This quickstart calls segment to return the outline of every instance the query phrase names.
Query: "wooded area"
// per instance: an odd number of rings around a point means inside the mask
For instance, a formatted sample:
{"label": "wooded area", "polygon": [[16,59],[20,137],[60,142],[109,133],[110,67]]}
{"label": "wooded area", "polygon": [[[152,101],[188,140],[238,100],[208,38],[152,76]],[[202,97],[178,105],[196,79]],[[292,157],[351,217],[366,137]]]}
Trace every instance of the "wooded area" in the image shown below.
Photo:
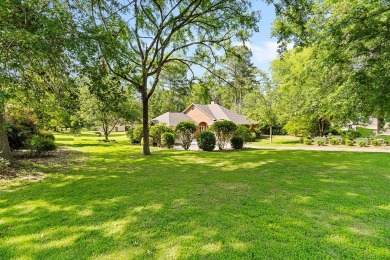
{"label": "wooded area", "polygon": [[[12,159],[6,136],[13,122],[28,121],[38,128],[47,130],[72,129],[76,134],[80,129],[102,127],[106,140],[116,124],[143,124],[143,136],[149,136],[149,120],[168,111],[181,111],[192,103],[207,104],[214,101],[259,123],[270,132],[275,126],[289,134],[304,136],[324,135],[328,129],[346,126],[350,121],[363,122],[372,116],[378,119],[378,133],[390,116],[390,40],[389,33],[390,9],[388,1],[296,1],[265,1],[275,6],[277,16],[272,29],[280,44],[280,58],[273,62],[270,74],[261,71],[252,64],[252,51],[245,44],[251,35],[261,27],[260,14],[251,10],[251,1],[241,0],[147,1],[47,1],[39,0],[23,1],[3,1],[0,5],[0,64],[1,80],[0,93],[1,157]],[[149,155],[149,138],[144,138],[143,153]],[[288,42],[296,46],[292,49],[287,49]]]}

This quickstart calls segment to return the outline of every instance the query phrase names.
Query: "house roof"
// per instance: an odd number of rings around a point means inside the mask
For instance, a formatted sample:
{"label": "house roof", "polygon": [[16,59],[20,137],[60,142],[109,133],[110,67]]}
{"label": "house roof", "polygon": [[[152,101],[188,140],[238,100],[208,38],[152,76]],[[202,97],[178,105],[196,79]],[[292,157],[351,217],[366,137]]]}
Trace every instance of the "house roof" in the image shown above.
{"label": "house roof", "polygon": [[191,121],[195,121],[187,115],[183,113],[173,112],[167,112],[151,120],[151,123],[157,124],[159,123],[163,123],[167,125],[168,126],[176,126],[179,122],[184,121],[190,120]]}
{"label": "house roof", "polygon": [[[216,104],[210,104],[206,105],[198,104],[192,104],[209,116],[215,121],[220,120],[229,120],[237,124],[245,125],[249,125],[250,123],[244,116],[234,112],[220,105]],[[187,109],[183,112],[185,113]]]}

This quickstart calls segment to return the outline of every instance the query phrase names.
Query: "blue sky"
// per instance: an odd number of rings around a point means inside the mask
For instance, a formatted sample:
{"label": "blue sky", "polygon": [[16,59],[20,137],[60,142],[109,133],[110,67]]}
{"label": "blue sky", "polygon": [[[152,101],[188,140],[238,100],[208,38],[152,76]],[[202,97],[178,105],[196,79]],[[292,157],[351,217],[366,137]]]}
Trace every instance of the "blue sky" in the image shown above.
{"label": "blue sky", "polygon": [[275,18],[275,13],[273,5],[269,6],[262,1],[254,1],[253,4],[254,9],[261,11],[261,18],[259,26],[260,30],[259,32],[254,34],[247,45],[252,51],[253,55],[252,60],[255,66],[264,71],[268,71],[271,61],[277,58],[277,42],[276,38],[271,38],[271,30],[273,21]]}

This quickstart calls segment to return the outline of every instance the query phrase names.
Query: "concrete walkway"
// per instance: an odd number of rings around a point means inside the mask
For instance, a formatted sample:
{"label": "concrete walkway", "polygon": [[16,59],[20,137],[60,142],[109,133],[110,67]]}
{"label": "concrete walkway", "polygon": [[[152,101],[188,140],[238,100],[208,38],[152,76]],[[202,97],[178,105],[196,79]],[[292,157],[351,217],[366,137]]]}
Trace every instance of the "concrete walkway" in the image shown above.
{"label": "concrete walkway", "polygon": [[351,147],[345,147],[329,146],[331,145],[325,146],[317,146],[313,145],[307,146],[256,146],[252,145],[248,144],[250,145],[245,145],[246,148],[260,149],[279,150],[297,150],[318,151],[338,151],[359,152],[373,152],[390,153],[390,146],[382,147],[359,147],[355,146]]}
{"label": "concrete walkway", "polygon": [[[390,146],[374,147],[360,147],[356,146],[350,147],[341,147],[328,145],[326,146],[307,145],[305,146],[300,145],[294,146],[258,146],[247,144],[243,147],[248,148],[267,150],[296,150],[319,151],[337,151],[360,152],[371,152],[390,153]],[[195,140],[193,140],[189,149],[195,151],[200,150]],[[184,150],[180,145],[175,145],[173,148],[177,150]],[[229,143],[227,149],[230,149],[230,145]],[[218,150],[217,145],[214,150]]]}

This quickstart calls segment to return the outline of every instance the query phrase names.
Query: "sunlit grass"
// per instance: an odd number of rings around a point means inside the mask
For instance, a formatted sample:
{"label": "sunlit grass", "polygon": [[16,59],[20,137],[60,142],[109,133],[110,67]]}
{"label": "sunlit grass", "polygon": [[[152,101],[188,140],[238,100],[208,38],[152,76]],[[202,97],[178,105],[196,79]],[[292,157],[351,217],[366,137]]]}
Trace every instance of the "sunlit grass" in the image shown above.
{"label": "sunlit grass", "polygon": [[57,158],[49,158],[47,162],[32,164],[33,169],[45,175],[38,180],[0,181],[0,259],[85,259],[89,258],[106,259],[150,258],[165,259],[192,258],[235,259],[239,258],[274,259],[325,259],[329,258],[372,259],[390,259],[390,229],[390,159],[388,154],[335,152],[252,150],[233,152],[216,152],[178,151],[153,148],[151,157],[141,156],[141,146],[130,146],[123,133],[114,134],[111,138],[117,142],[103,143],[95,133],[84,133],[78,137],[68,134],[56,135],[57,142],[65,145],[72,155],[65,165],[56,162]]}

